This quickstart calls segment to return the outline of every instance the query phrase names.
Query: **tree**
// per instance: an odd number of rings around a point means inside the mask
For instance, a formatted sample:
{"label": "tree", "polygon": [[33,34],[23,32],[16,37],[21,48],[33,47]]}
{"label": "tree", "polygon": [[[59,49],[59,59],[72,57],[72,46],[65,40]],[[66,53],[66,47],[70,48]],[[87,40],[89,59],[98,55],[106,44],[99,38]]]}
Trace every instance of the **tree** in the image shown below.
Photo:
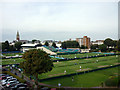
{"label": "tree", "polygon": [[108,49],[111,45],[112,47],[114,43],[112,39],[108,38],[106,40],[105,38],[104,44],[108,46]]}
{"label": "tree", "polygon": [[5,42],[6,49],[9,49],[9,43],[10,42],[6,41]]}
{"label": "tree", "polygon": [[14,46],[12,45],[10,46],[9,47],[9,51],[15,51],[16,50]]}
{"label": "tree", "polygon": [[35,39],[31,41],[33,42],[31,43],[34,43],[38,40]]}
{"label": "tree", "polygon": [[61,48],[62,47],[64,49],[68,48],[67,47],[65,42],[62,42]]}
{"label": "tree", "polygon": [[8,41],[4,41],[6,42],[2,43],[2,51],[9,51],[9,42]]}
{"label": "tree", "polygon": [[36,45],[36,47],[41,46],[43,45],[40,43]]}
{"label": "tree", "polygon": [[106,52],[107,50],[107,45],[103,44],[98,46],[101,51],[102,52]]}
{"label": "tree", "polygon": [[98,48],[98,44],[93,44],[95,45],[91,45],[91,49],[97,49]]}
{"label": "tree", "polygon": [[23,42],[16,42],[15,44],[15,48],[19,51],[21,47],[22,43]]}
{"label": "tree", "polygon": [[53,41],[52,46],[55,48],[57,48],[55,41],[54,43]]}
{"label": "tree", "polygon": [[120,53],[120,38],[117,43],[117,48]]}
{"label": "tree", "polygon": [[45,45],[48,46],[49,46],[49,44],[46,40]]}
{"label": "tree", "polygon": [[46,73],[47,72],[52,70],[53,66],[53,61],[50,60],[50,58],[47,53],[39,49],[33,49],[31,50],[30,50],[24,53],[23,55],[23,59],[25,59],[25,61],[21,63],[20,62],[20,67],[23,68],[25,74],[26,73],[28,75],[34,75],[32,76],[36,77],[36,84],[38,87],[38,74]]}
{"label": "tree", "polygon": [[112,46],[116,47],[117,42],[116,41],[112,41],[111,43],[111,47]]}
{"label": "tree", "polygon": [[63,41],[61,47],[65,49],[68,48],[79,48],[79,43],[76,41],[65,41],[64,43]]}
{"label": "tree", "polygon": [[81,45],[81,47],[79,48],[83,49],[87,49],[87,46]]}
{"label": "tree", "polygon": [[5,43],[2,43],[2,50],[4,53],[5,49]]}

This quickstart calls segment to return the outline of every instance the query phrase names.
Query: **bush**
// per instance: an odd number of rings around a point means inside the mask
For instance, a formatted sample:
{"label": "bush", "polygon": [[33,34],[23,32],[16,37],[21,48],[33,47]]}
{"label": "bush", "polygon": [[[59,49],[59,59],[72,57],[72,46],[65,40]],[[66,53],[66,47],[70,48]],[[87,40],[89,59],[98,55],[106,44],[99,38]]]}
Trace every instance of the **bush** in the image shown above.
{"label": "bush", "polygon": [[118,86],[118,77],[116,76],[112,76],[107,80],[105,81],[105,85],[110,87],[114,86]]}
{"label": "bush", "polygon": [[19,82],[24,83],[26,83],[26,81],[15,75],[9,71],[3,71],[4,74],[6,74],[10,75],[19,80]]}

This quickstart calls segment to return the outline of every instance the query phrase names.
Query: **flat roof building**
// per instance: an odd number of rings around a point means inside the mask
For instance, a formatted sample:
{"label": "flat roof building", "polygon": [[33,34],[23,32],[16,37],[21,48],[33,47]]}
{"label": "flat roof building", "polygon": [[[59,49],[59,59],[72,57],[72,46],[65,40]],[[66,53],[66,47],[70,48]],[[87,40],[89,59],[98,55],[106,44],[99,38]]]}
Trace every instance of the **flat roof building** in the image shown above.
{"label": "flat roof building", "polygon": [[88,48],[90,48],[90,38],[86,36],[82,37],[84,38],[76,38],[76,41],[79,43],[80,47],[83,45]]}

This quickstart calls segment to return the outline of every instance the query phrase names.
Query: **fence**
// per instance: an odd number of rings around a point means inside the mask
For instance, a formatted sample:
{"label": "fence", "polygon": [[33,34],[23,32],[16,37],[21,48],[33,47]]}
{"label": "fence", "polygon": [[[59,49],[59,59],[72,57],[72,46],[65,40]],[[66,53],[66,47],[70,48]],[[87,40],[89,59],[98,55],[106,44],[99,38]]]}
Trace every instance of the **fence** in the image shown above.
{"label": "fence", "polygon": [[6,52],[1,52],[5,54],[10,53],[22,53],[22,51],[10,51]]}

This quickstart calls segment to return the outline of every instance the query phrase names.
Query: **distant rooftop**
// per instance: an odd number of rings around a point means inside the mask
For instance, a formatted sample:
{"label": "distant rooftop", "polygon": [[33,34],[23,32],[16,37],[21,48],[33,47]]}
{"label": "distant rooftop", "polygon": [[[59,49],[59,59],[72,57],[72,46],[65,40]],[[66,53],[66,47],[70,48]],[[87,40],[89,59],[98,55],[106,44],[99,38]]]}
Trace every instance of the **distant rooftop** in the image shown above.
{"label": "distant rooftop", "polygon": [[20,45],[23,47],[26,46],[33,46],[33,47],[37,45],[37,43],[33,44],[27,43],[29,44],[24,44]]}

